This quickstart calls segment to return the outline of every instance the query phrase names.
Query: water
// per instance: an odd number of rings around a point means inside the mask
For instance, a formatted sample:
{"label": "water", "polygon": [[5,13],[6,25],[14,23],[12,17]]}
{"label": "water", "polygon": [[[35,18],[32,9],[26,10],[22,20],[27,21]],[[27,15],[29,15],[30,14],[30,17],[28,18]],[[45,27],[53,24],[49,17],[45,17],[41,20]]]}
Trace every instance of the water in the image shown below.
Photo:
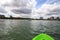
{"label": "water", "polygon": [[51,36],[56,40],[59,40],[60,38],[60,21],[49,21],[35,20],[12,20],[0,19],[0,40],[32,40],[33,37],[41,33],[45,33]]}

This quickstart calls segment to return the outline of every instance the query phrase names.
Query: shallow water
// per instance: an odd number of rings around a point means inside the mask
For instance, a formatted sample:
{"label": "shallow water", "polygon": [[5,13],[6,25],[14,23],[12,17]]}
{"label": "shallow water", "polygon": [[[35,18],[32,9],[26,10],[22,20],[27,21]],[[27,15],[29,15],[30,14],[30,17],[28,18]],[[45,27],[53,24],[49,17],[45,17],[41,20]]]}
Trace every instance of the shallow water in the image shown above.
{"label": "shallow water", "polygon": [[59,40],[60,38],[60,21],[49,21],[35,20],[12,20],[0,19],[0,40],[32,40],[33,37],[41,33],[45,33],[51,36],[56,40]]}

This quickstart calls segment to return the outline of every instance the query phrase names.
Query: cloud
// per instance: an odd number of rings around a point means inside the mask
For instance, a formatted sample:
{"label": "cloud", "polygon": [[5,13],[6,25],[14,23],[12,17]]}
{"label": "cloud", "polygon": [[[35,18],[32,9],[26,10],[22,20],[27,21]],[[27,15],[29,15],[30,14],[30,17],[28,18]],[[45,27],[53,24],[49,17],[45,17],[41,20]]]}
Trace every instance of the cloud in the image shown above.
{"label": "cloud", "polygon": [[27,6],[28,0],[27,1],[23,0],[10,0],[10,2],[6,1],[7,2],[2,5],[5,6],[12,7],[10,6],[15,7],[23,7]]}
{"label": "cloud", "polygon": [[21,9],[16,9],[10,10],[13,12],[19,14],[31,14],[32,9],[31,11],[31,9],[23,8]]}
{"label": "cloud", "polygon": [[[7,11],[7,14],[5,12],[5,16],[6,15],[11,15],[15,17],[17,16],[22,17],[26,17],[37,18],[44,17],[47,18],[45,17],[55,16],[59,16],[60,18],[59,14],[60,16],[60,0],[46,0],[42,6],[41,4],[41,7],[37,9],[36,8],[37,0],[25,0],[27,1],[23,0],[0,0],[0,6],[3,7],[4,11],[3,12],[6,11]],[[1,8],[0,12],[2,12],[2,9]]]}
{"label": "cloud", "polygon": [[54,4],[55,3],[60,4],[60,0],[47,0],[46,3],[47,4]]}
{"label": "cloud", "polygon": [[0,13],[7,13],[7,11],[5,11],[1,6],[0,8]]}
{"label": "cloud", "polygon": [[60,0],[48,0],[44,3],[46,4],[44,4],[37,10],[41,17],[42,16],[46,18],[46,17],[55,16],[53,17],[59,16],[60,18],[59,14],[60,16],[60,2],[59,4]]}
{"label": "cloud", "polygon": [[23,0],[0,0],[0,6],[4,8],[7,12],[7,14],[5,12],[5,16],[6,15],[11,15],[15,17],[20,15],[20,17],[29,17],[27,16],[31,17],[30,13],[31,14],[32,14],[35,8],[36,2],[35,0],[25,0],[27,1]]}
{"label": "cloud", "polygon": [[59,15],[60,13],[60,6],[50,11],[51,12],[47,15]]}
{"label": "cloud", "polygon": [[0,5],[2,5],[6,3],[9,4],[7,3],[11,3],[11,0],[0,0]]}

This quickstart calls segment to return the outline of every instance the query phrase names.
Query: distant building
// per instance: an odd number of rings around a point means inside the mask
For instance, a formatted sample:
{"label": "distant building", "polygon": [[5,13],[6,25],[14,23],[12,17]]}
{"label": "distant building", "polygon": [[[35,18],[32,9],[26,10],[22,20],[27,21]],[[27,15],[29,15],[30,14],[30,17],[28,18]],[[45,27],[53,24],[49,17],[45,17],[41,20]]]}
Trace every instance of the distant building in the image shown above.
{"label": "distant building", "polygon": [[44,17],[40,17],[41,21],[43,18]]}
{"label": "distant building", "polygon": [[50,20],[50,18],[47,18],[47,20]]}
{"label": "distant building", "polygon": [[60,20],[60,18],[58,17],[56,17],[56,20]]}
{"label": "distant building", "polygon": [[0,15],[0,18],[5,18],[5,16],[4,15]]}
{"label": "distant building", "polygon": [[14,18],[11,16],[10,14],[10,18]]}
{"label": "distant building", "polygon": [[50,17],[50,20],[54,20],[54,17]]}

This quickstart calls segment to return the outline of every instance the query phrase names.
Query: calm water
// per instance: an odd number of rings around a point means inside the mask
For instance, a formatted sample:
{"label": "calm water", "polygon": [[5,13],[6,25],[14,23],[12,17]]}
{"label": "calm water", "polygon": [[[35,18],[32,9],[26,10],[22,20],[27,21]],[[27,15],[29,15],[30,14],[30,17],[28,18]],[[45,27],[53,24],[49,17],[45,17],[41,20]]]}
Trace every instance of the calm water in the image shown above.
{"label": "calm water", "polygon": [[60,21],[49,21],[35,20],[7,20],[3,19],[5,20],[1,19],[0,20],[0,40],[32,40],[33,37],[41,33],[45,33],[52,36],[55,40],[59,40],[60,36]]}

